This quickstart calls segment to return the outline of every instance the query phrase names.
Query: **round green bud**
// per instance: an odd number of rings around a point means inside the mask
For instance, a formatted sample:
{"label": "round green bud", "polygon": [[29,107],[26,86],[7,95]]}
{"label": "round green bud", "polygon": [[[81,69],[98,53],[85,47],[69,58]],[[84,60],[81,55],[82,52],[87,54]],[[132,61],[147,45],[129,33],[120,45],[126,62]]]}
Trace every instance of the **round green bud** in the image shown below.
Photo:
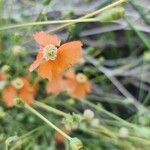
{"label": "round green bud", "polygon": [[83,149],[83,145],[80,139],[76,138],[72,138],[70,142],[70,146],[72,150],[79,150]]}
{"label": "round green bud", "polygon": [[6,65],[2,66],[2,72],[5,72],[6,73],[10,71],[10,66],[9,65]]}

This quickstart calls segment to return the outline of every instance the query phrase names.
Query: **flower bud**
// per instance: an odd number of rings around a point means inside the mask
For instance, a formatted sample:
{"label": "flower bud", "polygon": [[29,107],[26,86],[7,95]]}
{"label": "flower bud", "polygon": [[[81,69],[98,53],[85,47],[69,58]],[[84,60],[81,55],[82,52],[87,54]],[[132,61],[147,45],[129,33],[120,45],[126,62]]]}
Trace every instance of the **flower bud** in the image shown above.
{"label": "flower bud", "polygon": [[145,61],[150,61],[150,52],[149,51],[145,51],[147,52],[144,52],[144,56],[143,57]]}
{"label": "flower bud", "polygon": [[78,73],[76,77],[76,80],[80,83],[85,83],[87,81],[87,77],[82,73]]}
{"label": "flower bud", "polygon": [[10,83],[17,89],[21,89],[24,85],[24,83],[21,78],[17,78],[15,79]]}
{"label": "flower bud", "polygon": [[24,54],[25,53],[24,48],[18,45],[14,46],[12,49],[12,53],[13,51],[14,56],[20,56]]}
{"label": "flower bud", "polygon": [[94,118],[93,120],[92,118],[91,125],[92,127],[97,128],[100,126],[100,122],[98,118]]}
{"label": "flower bud", "polygon": [[76,138],[72,138],[70,142],[70,146],[72,150],[81,150],[83,147],[83,145],[80,139]]}
{"label": "flower bud", "polygon": [[10,66],[9,65],[6,65],[2,66],[2,70],[1,68],[2,72],[6,73],[10,71]]}
{"label": "flower bud", "polygon": [[100,14],[99,18],[100,20],[100,22],[111,22],[111,21],[119,19],[124,16],[125,12],[125,9],[122,7],[118,6],[118,7],[113,8]]}
{"label": "flower bud", "polygon": [[7,81],[3,80],[5,81],[0,81],[0,91],[2,91],[5,87],[7,85]]}
{"label": "flower bud", "polygon": [[120,138],[127,138],[129,134],[129,130],[127,128],[123,127],[121,128],[120,129],[118,135]]}
{"label": "flower bud", "polygon": [[84,119],[87,120],[92,120],[94,117],[94,112],[92,110],[88,109],[86,109],[83,114]]}

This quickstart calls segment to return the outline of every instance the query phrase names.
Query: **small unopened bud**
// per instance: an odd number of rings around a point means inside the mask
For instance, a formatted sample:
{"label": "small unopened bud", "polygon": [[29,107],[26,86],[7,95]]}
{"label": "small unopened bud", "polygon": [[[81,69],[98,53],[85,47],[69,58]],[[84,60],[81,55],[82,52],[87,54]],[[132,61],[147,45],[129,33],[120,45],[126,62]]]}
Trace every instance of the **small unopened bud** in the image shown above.
{"label": "small unopened bud", "polygon": [[100,22],[109,22],[119,19],[124,16],[125,12],[125,9],[122,7],[118,6],[118,7],[113,8],[100,14],[100,17],[99,15]]}
{"label": "small unopened bud", "polygon": [[100,126],[100,122],[98,118],[94,118],[93,120],[92,118],[91,125],[93,127],[98,128]]}
{"label": "small unopened bud", "polygon": [[92,110],[88,109],[86,109],[83,114],[84,119],[88,120],[92,120],[94,117],[94,112]]}
{"label": "small unopened bud", "polygon": [[100,57],[98,61],[99,66],[100,65],[103,65],[105,60],[104,57]]}
{"label": "small unopened bud", "polygon": [[76,80],[80,83],[85,83],[87,81],[87,77],[82,73],[78,73],[76,77]]}
{"label": "small unopened bud", "polygon": [[13,54],[16,56],[20,56],[24,54],[25,52],[24,48],[21,46],[17,45],[13,47],[12,50]]}
{"label": "small unopened bud", "polygon": [[150,51],[146,51],[144,54],[143,58],[145,59],[143,60],[150,61]]}
{"label": "small unopened bud", "polygon": [[10,71],[10,66],[9,65],[6,65],[2,66],[2,70],[1,68],[2,72],[6,73]]}
{"label": "small unopened bud", "polygon": [[75,103],[76,102],[72,99],[68,99],[67,103],[71,105],[74,105]]}
{"label": "small unopened bud", "polygon": [[21,78],[17,78],[15,79],[10,83],[17,89],[21,89],[24,85],[24,84]]}
{"label": "small unopened bud", "polygon": [[120,138],[127,138],[129,134],[129,132],[127,128],[123,127],[121,128],[120,129],[118,135]]}
{"label": "small unopened bud", "polygon": [[0,81],[0,91],[2,91],[5,87],[7,83],[7,81],[3,80],[5,81]]}
{"label": "small unopened bud", "polygon": [[83,147],[83,145],[80,139],[76,138],[72,138],[70,142],[70,146],[72,150],[81,150]]}
{"label": "small unopened bud", "polygon": [[96,51],[97,50],[93,47],[88,47],[86,50],[89,55],[93,55]]}
{"label": "small unopened bud", "polygon": [[16,98],[15,98],[14,102],[15,100],[15,106],[20,107],[24,107],[24,103],[22,99],[18,97]]}

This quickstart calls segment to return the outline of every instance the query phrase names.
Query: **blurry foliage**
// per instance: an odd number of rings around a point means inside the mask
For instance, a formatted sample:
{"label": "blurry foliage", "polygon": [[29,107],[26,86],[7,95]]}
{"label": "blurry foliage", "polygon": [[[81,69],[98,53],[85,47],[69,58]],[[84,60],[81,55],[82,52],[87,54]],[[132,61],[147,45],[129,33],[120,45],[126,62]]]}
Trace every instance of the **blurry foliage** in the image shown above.
{"label": "blurry foliage", "polygon": [[[76,68],[76,72],[84,72],[91,80],[93,84],[93,92],[86,97],[90,103],[71,100],[65,92],[57,96],[47,95],[45,91],[46,80],[40,80],[35,71],[32,75],[33,77],[32,82],[39,80],[40,88],[36,98],[42,102],[59,109],[70,114],[68,118],[63,118],[47,112],[41,109],[37,110],[54,123],[60,128],[64,128],[64,122],[73,119],[79,124],[79,128],[74,130],[71,134],[72,137],[78,137],[83,143],[85,150],[149,150],[150,140],[150,117],[149,112],[141,111],[135,108],[133,101],[124,97],[108,79],[103,73],[98,70],[99,67],[104,67],[109,69],[114,77],[119,80],[124,87],[144,106],[149,110],[150,100],[150,69],[149,65],[150,61],[149,56],[150,45],[149,32],[140,31],[133,22],[134,16],[127,16],[123,19],[110,24],[116,26],[116,30],[111,29],[111,26],[99,22],[89,23],[77,23],[68,27],[64,30],[55,32],[61,36],[63,40],[83,40],[85,53],[96,60],[97,64],[93,65],[91,62],[87,61]],[[64,142],[63,146],[58,144],[54,138],[55,131],[47,126],[39,119],[29,112],[21,108],[6,108],[1,98],[0,117],[0,149],[4,150],[7,141],[9,140],[9,148],[12,150],[53,150],[64,149],[68,150],[68,141]],[[8,1],[0,0],[0,27],[32,21],[58,20],[60,19],[77,18],[87,13],[85,9],[92,8],[87,11],[93,11],[110,4],[113,0],[105,0],[101,2],[97,1],[86,0],[77,2],[64,0],[64,6],[63,2],[50,0],[36,1],[38,0],[26,1],[20,0]],[[28,75],[28,67],[35,56],[37,45],[34,44],[32,36],[34,32],[42,30],[46,31],[57,26],[53,25],[47,25],[45,26],[38,26],[0,31],[0,71],[5,70],[9,74],[8,79],[13,79],[19,76],[24,76]],[[100,119],[100,129],[92,128],[90,124],[80,120],[76,120],[77,116],[73,115],[73,111],[82,115],[83,110],[88,108],[94,109],[95,116]],[[141,17],[140,19],[144,22],[144,26],[140,26],[143,30],[150,24],[149,20],[150,16],[145,9],[134,1],[127,5],[127,8],[132,5],[132,10],[136,10]],[[129,137],[125,138],[118,137],[119,129],[125,125],[129,130]],[[119,30],[119,25],[124,21],[128,26]],[[16,46],[20,46],[20,53],[16,50]],[[126,120],[121,120],[116,117],[126,118]],[[9,70],[5,65],[10,66]]]}

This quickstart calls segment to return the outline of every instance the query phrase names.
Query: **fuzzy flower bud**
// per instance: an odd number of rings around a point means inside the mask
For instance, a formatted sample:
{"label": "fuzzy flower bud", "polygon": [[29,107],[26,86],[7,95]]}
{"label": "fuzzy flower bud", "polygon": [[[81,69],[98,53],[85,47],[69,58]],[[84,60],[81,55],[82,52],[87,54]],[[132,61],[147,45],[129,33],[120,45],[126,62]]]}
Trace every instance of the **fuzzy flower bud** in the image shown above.
{"label": "fuzzy flower bud", "polygon": [[0,91],[2,91],[5,87],[7,83],[7,81],[3,80],[5,81],[0,81]]}
{"label": "fuzzy flower bud", "polygon": [[76,77],[76,80],[80,83],[85,83],[87,81],[87,77],[82,73],[78,73]]}
{"label": "fuzzy flower bud", "polygon": [[92,118],[91,125],[92,127],[97,128],[100,126],[100,122],[98,118],[94,118],[93,120]]}
{"label": "fuzzy flower bud", "polygon": [[86,109],[83,114],[84,119],[87,120],[92,120],[94,117],[94,112],[92,110],[88,109]]}
{"label": "fuzzy flower bud", "polygon": [[24,85],[24,84],[21,78],[17,78],[15,79],[10,83],[17,89],[21,89]]}
{"label": "fuzzy flower bud", "polygon": [[12,51],[14,55],[15,56],[19,56],[23,55],[25,51],[24,52],[24,48],[18,45],[17,45],[13,47]]}
{"label": "fuzzy flower bud", "polygon": [[70,142],[70,146],[72,150],[81,150],[83,147],[83,145],[80,139],[76,138],[72,138]]}
{"label": "fuzzy flower bud", "polygon": [[120,129],[118,134],[120,138],[127,138],[129,134],[129,130],[127,128],[124,127],[120,128]]}
{"label": "fuzzy flower bud", "polygon": [[149,61],[150,61],[150,52],[148,51],[149,52],[145,52],[143,58],[144,56],[144,60]]}
{"label": "fuzzy flower bud", "polygon": [[1,68],[2,72],[6,73],[10,71],[10,66],[9,65],[6,65],[2,66],[2,70]]}

